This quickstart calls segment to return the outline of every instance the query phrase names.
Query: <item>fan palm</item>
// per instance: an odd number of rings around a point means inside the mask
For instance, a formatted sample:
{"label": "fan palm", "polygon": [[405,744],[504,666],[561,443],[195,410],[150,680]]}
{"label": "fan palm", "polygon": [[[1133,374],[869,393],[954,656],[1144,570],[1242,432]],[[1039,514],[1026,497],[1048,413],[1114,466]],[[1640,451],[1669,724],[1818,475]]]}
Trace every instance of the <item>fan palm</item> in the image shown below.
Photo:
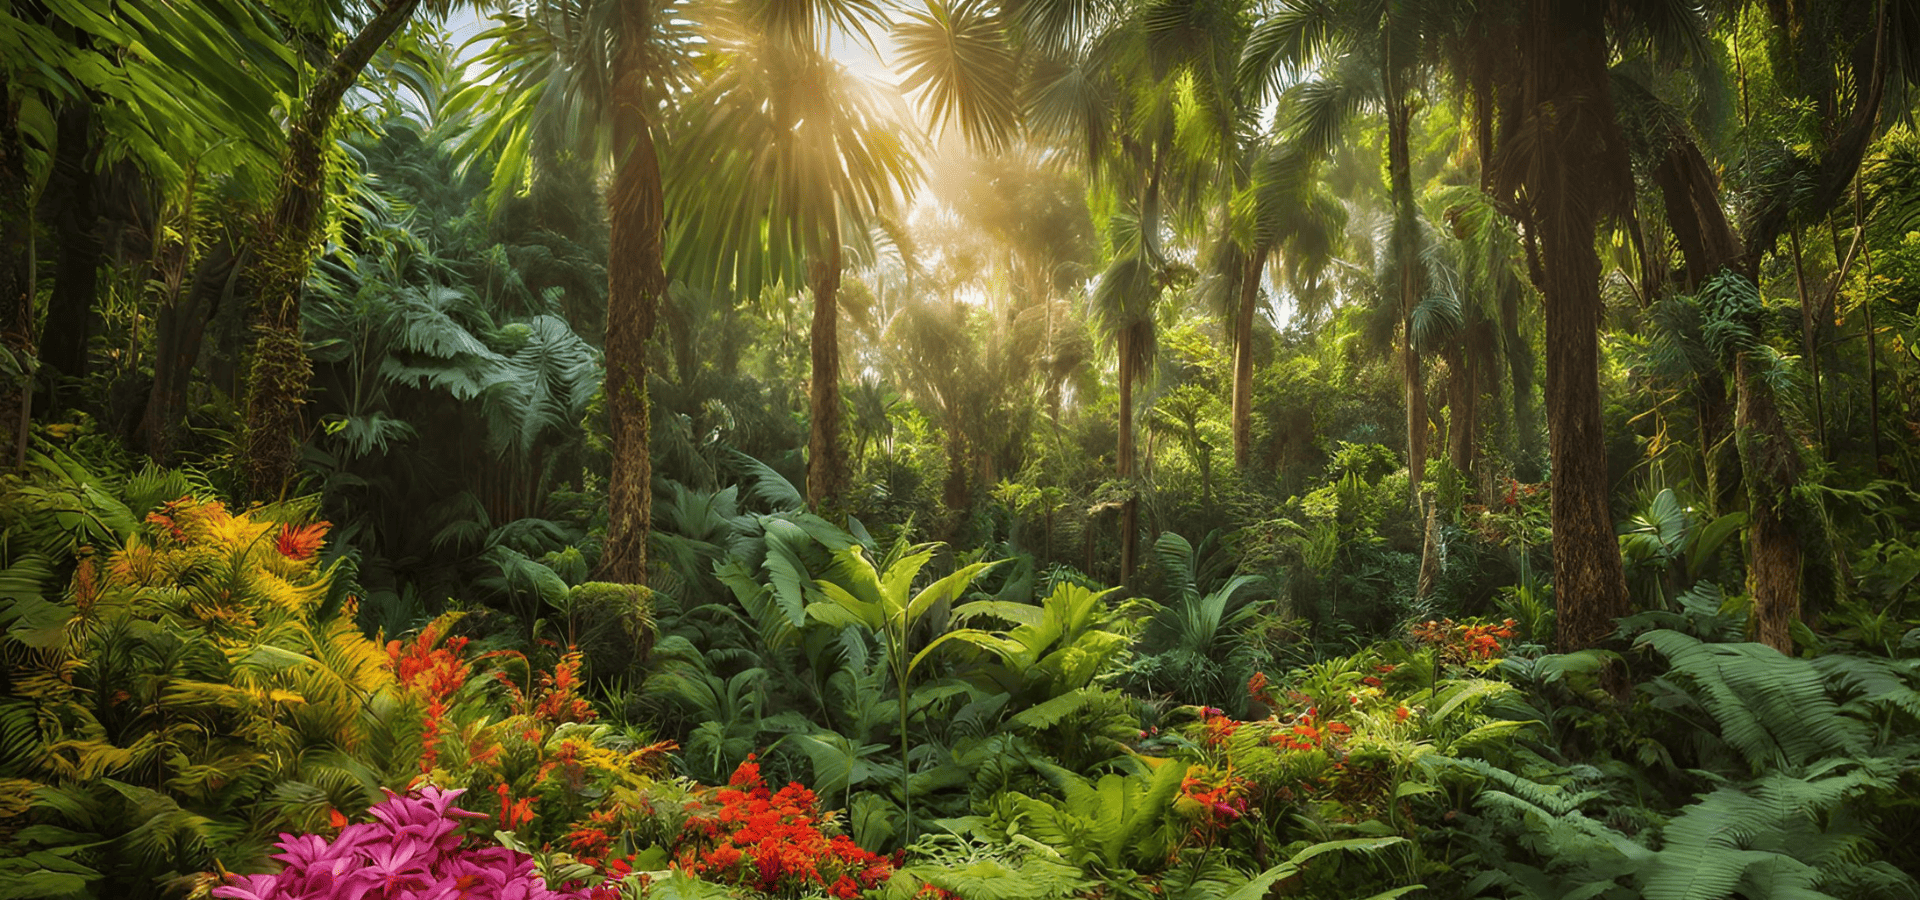
{"label": "fan palm", "polygon": [[[1096,314],[1117,347],[1120,402],[1116,473],[1126,480],[1134,475],[1133,388],[1146,377],[1154,346],[1152,310],[1164,289],[1190,269],[1170,264],[1162,245],[1170,209],[1176,224],[1191,224],[1231,158],[1222,151],[1237,129],[1242,109],[1234,104],[1234,49],[1248,22],[1244,7],[1230,0],[1147,0],[1098,8],[1064,0],[1036,0],[994,8],[982,3],[941,4],[897,27],[909,86],[920,88],[922,103],[934,117],[957,128],[973,144],[993,150],[1008,145],[1021,128],[1073,147],[1129,211],[1112,222],[1119,249],[1092,296]],[[1137,551],[1137,500],[1122,504],[1122,573],[1131,576]],[[1003,99],[1025,94],[1024,110]]]}
{"label": "fan palm", "polygon": [[1547,397],[1553,477],[1552,515],[1556,597],[1560,598],[1557,642],[1564,651],[1590,647],[1611,633],[1613,619],[1629,611],[1625,577],[1611,521],[1598,380],[1598,332],[1602,307],[1595,229],[1602,217],[1624,211],[1632,201],[1632,182],[1610,99],[1604,10],[1597,6],[1537,3],[1527,7],[1479,10],[1471,21],[1458,63],[1478,96],[1495,98],[1494,106],[1480,111],[1487,123],[1480,129],[1485,183],[1501,209],[1524,225],[1533,277],[1546,299]]}
{"label": "fan palm", "polygon": [[832,504],[845,490],[847,470],[842,434],[838,296],[847,244],[868,239],[870,229],[918,180],[919,168],[908,139],[889,118],[877,93],[822,52],[828,23],[859,31],[878,18],[878,9],[861,0],[825,0],[819,3],[747,5],[714,36],[723,58],[718,71],[687,105],[701,116],[674,164],[708,173],[699,190],[675,168],[674,270],[694,284],[753,296],[770,285],[807,285],[813,297],[807,495],[813,505]]}
{"label": "fan palm", "polygon": [[1240,64],[1240,82],[1257,96],[1271,95],[1287,78],[1307,71],[1315,74],[1286,91],[1294,102],[1288,129],[1306,152],[1325,153],[1334,147],[1355,114],[1376,109],[1385,116],[1388,138],[1388,187],[1393,216],[1388,246],[1388,274],[1399,309],[1402,335],[1400,357],[1405,398],[1410,490],[1417,505],[1426,459],[1427,419],[1423,370],[1414,344],[1413,318],[1428,286],[1428,274],[1421,262],[1421,232],[1412,179],[1411,134],[1415,95],[1430,77],[1434,61],[1422,36],[1433,32],[1447,13],[1447,0],[1347,0],[1285,0],[1250,35]]}
{"label": "fan palm", "polygon": [[1244,472],[1251,456],[1251,416],[1253,371],[1252,342],[1261,279],[1269,262],[1277,257],[1285,261],[1284,281],[1297,299],[1316,293],[1346,221],[1347,212],[1316,177],[1315,159],[1287,141],[1259,140],[1249,143],[1249,182],[1233,197],[1227,223],[1231,235],[1217,246],[1207,286],[1216,294],[1216,303],[1231,310],[1233,359],[1230,423],[1234,466]]}
{"label": "fan palm", "polygon": [[554,141],[611,170],[607,199],[609,253],[604,382],[610,428],[609,524],[599,576],[619,583],[644,583],[651,502],[650,416],[646,354],[668,284],[665,268],[665,188],[657,146],[663,138],[665,115],[684,83],[682,76],[695,46],[689,11],[673,0],[583,3],[544,0],[519,13],[502,14],[499,26],[476,39],[493,42],[481,56],[482,76],[447,100],[447,116],[474,115],[481,123],[464,138],[466,152],[499,148],[493,195],[499,200],[526,167],[537,142]]}

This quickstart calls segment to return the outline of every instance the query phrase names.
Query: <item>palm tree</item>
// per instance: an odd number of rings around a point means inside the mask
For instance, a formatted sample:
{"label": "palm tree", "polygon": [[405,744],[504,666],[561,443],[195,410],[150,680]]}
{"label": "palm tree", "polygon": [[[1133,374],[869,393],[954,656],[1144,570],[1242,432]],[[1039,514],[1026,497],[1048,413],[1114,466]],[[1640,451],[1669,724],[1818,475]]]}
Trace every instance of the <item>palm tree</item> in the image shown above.
{"label": "palm tree", "polygon": [[1347,211],[1317,177],[1315,160],[1290,142],[1263,139],[1252,143],[1249,182],[1236,197],[1228,218],[1229,238],[1218,245],[1207,285],[1218,294],[1218,304],[1231,310],[1233,359],[1230,420],[1234,466],[1245,473],[1251,457],[1252,431],[1253,334],[1261,281],[1269,262],[1277,258],[1284,262],[1283,280],[1296,299],[1319,292],[1323,275],[1346,223]]}
{"label": "palm tree", "polygon": [[806,285],[812,296],[807,497],[816,507],[834,505],[844,492],[848,475],[843,434],[838,296],[847,244],[868,239],[869,229],[918,181],[919,167],[906,136],[887,116],[876,91],[826,56],[822,49],[829,24],[860,32],[878,16],[877,9],[859,0],[825,0],[821,3],[752,5],[715,40],[725,61],[689,105],[701,118],[675,163],[709,173],[701,191],[690,190],[691,179],[676,179],[674,272],[695,284],[753,296],[769,285]]}
{"label": "palm tree", "polygon": [[1632,181],[1610,98],[1607,34],[1602,5],[1532,2],[1479,11],[1457,62],[1476,96],[1493,100],[1479,109],[1485,184],[1504,213],[1517,220],[1526,236],[1530,273],[1545,297],[1549,447],[1553,470],[1552,525],[1558,647],[1566,651],[1593,646],[1613,632],[1613,620],[1629,610],[1624,572],[1610,514],[1599,388],[1600,266],[1594,235],[1602,217],[1623,212],[1631,205]]}
{"label": "palm tree", "polygon": [[555,0],[535,4],[521,14],[502,15],[499,26],[475,39],[492,41],[482,57],[483,75],[446,101],[450,119],[472,112],[482,123],[467,136],[464,150],[472,156],[489,147],[498,148],[493,196],[503,198],[543,141],[564,147],[612,171],[606,198],[609,232],[608,292],[604,341],[606,401],[610,428],[609,520],[598,576],[617,583],[645,584],[651,516],[650,404],[647,394],[647,352],[669,282],[665,273],[665,186],[658,147],[693,48],[686,10],[671,0],[608,1],[582,5]]}
{"label": "palm tree", "polygon": [[[1762,29],[1771,59],[1780,61],[1773,76],[1783,99],[1815,109],[1829,126],[1818,141],[1789,150],[1784,179],[1775,171],[1746,174],[1761,184],[1742,204],[1750,213],[1738,225],[1729,218],[1718,173],[1741,163],[1714,164],[1684,117],[1668,110],[1647,118],[1659,126],[1638,136],[1652,156],[1652,174],[1667,222],[1684,259],[1681,287],[1698,293],[1709,314],[1737,320],[1731,312],[1756,303],[1761,263],[1786,236],[1799,271],[1798,229],[1827,217],[1848,195],[1872,142],[1886,124],[1887,100],[1920,77],[1913,11],[1904,4],[1827,2],[1766,6],[1770,29]],[[1724,348],[1719,355],[1735,399],[1732,428],[1746,486],[1750,520],[1749,577],[1757,639],[1787,653],[1792,650],[1791,624],[1800,617],[1803,594],[1823,594],[1829,586],[1806,576],[1808,549],[1827,543],[1816,531],[1822,519],[1799,488],[1807,466],[1799,437],[1767,373],[1772,364],[1755,339]],[[1693,9],[1672,10],[1648,3],[1637,18],[1614,23],[1617,29],[1649,32],[1698,56],[1703,52],[1705,24]],[[1843,48],[1840,66],[1816,48]],[[1814,310],[1802,308],[1803,333],[1811,333]],[[1663,101],[1644,88],[1637,101],[1657,106]],[[1750,322],[1732,331],[1752,332]]]}
{"label": "palm tree", "polygon": [[1287,79],[1310,71],[1314,75],[1286,90],[1295,103],[1289,130],[1305,151],[1323,155],[1339,142],[1353,116],[1365,110],[1377,110],[1385,116],[1388,139],[1388,187],[1393,216],[1387,254],[1388,272],[1400,313],[1402,379],[1406,401],[1406,428],[1411,499],[1417,508],[1426,459],[1427,418],[1423,370],[1413,339],[1413,317],[1427,290],[1428,274],[1421,262],[1421,229],[1412,180],[1411,135],[1415,93],[1429,77],[1433,64],[1427,37],[1438,25],[1447,4],[1442,0],[1283,0],[1277,9],[1255,28],[1247,40],[1240,67],[1240,81],[1256,98],[1274,94]]}
{"label": "palm tree", "polygon": [[[1119,195],[1128,211],[1109,226],[1122,234],[1113,243],[1120,248],[1093,295],[1097,315],[1116,344],[1120,401],[1116,473],[1123,481],[1135,475],[1132,390],[1148,373],[1153,348],[1152,309],[1165,287],[1191,269],[1170,263],[1162,242],[1170,219],[1191,226],[1232,157],[1222,150],[1238,128],[1241,109],[1232,103],[1236,40],[1247,26],[1244,8],[1231,0],[1157,0],[1093,9],[1065,0],[1032,0],[1004,7],[969,1],[950,7],[938,3],[897,28],[910,87],[922,88],[922,105],[937,120],[955,126],[975,146],[994,151],[1009,144],[1021,128],[1073,147],[1107,189]],[[1137,553],[1137,499],[1122,504],[1122,575],[1130,578]],[[1007,99],[1024,94],[1029,99],[1024,111]]]}

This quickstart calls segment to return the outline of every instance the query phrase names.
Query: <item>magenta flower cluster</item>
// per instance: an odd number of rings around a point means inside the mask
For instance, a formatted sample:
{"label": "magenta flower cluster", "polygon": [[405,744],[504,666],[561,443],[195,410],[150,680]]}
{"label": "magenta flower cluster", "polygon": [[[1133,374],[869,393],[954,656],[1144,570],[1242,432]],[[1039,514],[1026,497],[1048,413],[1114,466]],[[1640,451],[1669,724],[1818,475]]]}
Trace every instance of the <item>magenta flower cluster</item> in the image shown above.
{"label": "magenta flower cluster", "polygon": [[347,825],[331,841],[318,834],[281,835],[279,860],[286,866],[277,874],[234,877],[233,883],[214,889],[212,895],[223,900],[586,900],[588,892],[552,891],[534,868],[532,858],[503,847],[463,848],[460,819],[487,817],[452,805],[461,790],[442,790],[429,786],[415,795],[393,795],[370,810],[376,822]]}

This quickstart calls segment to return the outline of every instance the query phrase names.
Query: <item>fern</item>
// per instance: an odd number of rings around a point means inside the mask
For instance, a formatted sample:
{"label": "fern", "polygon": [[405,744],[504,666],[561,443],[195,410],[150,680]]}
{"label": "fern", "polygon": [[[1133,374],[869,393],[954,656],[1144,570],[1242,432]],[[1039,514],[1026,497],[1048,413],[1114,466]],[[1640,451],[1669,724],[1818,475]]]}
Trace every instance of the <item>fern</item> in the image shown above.
{"label": "fern", "polygon": [[1678,632],[1658,630],[1642,636],[1636,646],[1651,648],[1667,658],[1672,669],[1658,681],[1700,705],[1718,725],[1718,737],[1753,769],[1798,767],[1823,756],[1851,753],[1862,748],[1864,735],[1855,723],[1840,715],[1839,707],[1827,693],[1821,672],[1809,661],[1787,657],[1760,644],[1707,644]]}
{"label": "fern", "polygon": [[1832,857],[1836,843],[1849,843],[1849,836],[1822,833],[1815,818],[1861,787],[1862,780],[1848,776],[1811,782],[1777,774],[1762,781],[1755,789],[1721,788],[1689,807],[1664,830],[1665,848],[1649,856],[1640,877],[1648,900],[1722,900],[1745,886],[1748,895],[1830,898],[1814,889],[1821,879],[1819,869],[1802,858]]}

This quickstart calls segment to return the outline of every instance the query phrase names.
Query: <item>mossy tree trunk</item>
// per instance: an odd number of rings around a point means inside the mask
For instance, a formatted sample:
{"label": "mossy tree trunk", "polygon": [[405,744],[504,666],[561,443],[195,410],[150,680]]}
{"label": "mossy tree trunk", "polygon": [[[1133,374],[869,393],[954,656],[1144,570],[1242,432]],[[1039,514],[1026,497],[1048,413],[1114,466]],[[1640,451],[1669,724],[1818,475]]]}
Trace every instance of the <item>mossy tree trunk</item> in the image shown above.
{"label": "mossy tree trunk", "polygon": [[248,491],[256,501],[280,496],[292,480],[305,430],[301,413],[313,372],[305,351],[301,325],[301,304],[305,281],[320,236],[327,178],[325,153],[331,124],[345,94],[380,47],[409,20],[420,0],[388,0],[319,74],[292,123],[275,201],[263,230],[261,246],[250,275],[254,304],[255,337],[245,403],[245,470]]}
{"label": "mossy tree trunk", "polygon": [[18,131],[19,105],[4,74],[0,72],[0,351],[12,359],[0,361],[0,473],[14,469],[23,463],[31,405],[31,375],[35,361],[33,301],[35,290],[35,254],[30,183]]}
{"label": "mossy tree trunk", "polygon": [[642,58],[643,24],[637,17],[624,23],[616,74],[613,113],[615,143],[614,180],[608,195],[609,237],[609,285],[605,338],[607,403],[611,435],[608,536],[600,567],[601,577],[625,584],[645,584],[647,577],[647,549],[651,511],[650,410],[646,353],[657,323],[661,300],[668,288],[663,266],[664,195],[657,153],[646,109],[646,84]]}

